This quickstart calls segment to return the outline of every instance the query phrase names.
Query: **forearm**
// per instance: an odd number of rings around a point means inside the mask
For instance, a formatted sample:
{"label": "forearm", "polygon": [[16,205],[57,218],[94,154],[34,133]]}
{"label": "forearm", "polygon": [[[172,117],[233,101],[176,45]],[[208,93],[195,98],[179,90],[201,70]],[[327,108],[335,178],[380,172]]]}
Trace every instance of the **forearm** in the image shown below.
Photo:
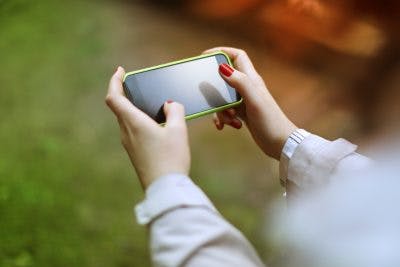
{"label": "forearm", "polygon": [[137,207],[138,220],[144,224],[149,223],[150,229],[150,243],[151,255],[154,266],[263,266],[255,251],[243,235],[220,215],[202,191],[187,177],[180,175],[169,175],[158,180],[150,187],[145,201]]}

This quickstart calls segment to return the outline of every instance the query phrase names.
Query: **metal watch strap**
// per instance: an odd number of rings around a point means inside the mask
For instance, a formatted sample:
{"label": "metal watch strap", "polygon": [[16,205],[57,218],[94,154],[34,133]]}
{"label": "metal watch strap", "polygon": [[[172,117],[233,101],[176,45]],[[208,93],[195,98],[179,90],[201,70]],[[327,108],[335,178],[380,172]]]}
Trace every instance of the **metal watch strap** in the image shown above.
{"label": "metal watch strap", "polygon": [[282,186],[286,186],[288,172],[288,168],[289,162],[293,155],[297,147],[306,137],[310,135],[311,134],[303,129],[297,129],[289,136],[282,150],[280,166],[280,181]]}

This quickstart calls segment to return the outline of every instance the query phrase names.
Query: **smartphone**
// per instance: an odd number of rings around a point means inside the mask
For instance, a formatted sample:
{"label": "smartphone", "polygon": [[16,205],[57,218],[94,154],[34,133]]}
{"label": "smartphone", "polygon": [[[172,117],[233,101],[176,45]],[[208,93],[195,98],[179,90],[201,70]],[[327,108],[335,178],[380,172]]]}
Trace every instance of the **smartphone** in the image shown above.
{"label": "smartphone", "polygon": [[224,63],[232,65],[228,56],[222,52],[217,52],[211,54],[203,55],[160,65],[126,73],[124,77],[123,84],[124,90],[127,97],[134,105],[159,123],[165,123],[165,115],[163,111],[163,105],[168,100],[176,101],[184,105],[185,109],[185,118],[190,119],[195,118],[231,107],[239,104],[242,100],[241,96],[229,85],[223,80],[218,71],[219,65]]}

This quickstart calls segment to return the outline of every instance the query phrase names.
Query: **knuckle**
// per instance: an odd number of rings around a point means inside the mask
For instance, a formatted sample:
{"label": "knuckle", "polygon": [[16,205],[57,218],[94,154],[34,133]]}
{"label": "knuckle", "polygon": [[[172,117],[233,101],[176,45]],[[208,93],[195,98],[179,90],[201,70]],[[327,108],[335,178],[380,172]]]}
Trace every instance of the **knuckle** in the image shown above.
{"label": "knuckle", "polygon": [[245,74],[241,72],[238,72],[237,79],[238,83],[240,84],[244,84],[249,82],[248,80],[248,76]]}
{"label": "knuckle", "polygon": [[177,105],[179,112],[184,114],[185,113],[185,109],[183,104],[179,103],[177,103]]}
{"label": "knuckle", "polygon": [[143,119],[139,118],[135,118],[134,121],[129,120],[129,127],[130,131],[134,134],[137,134],[143,131],[143,125],[145,125],[145,123]]}
{"label": "knuckle", "polygon": [[239,49],[238,54],[241,56],[247,56],[247,52],[245,50],[241,49]]}
{"label": "knuckle", "polygon": [[112,94],[107,94],[105,99],[105,103],[109,106],[112,106],[114,102],[115,101],[114,96],[110,95]]}
{"label": "knuckle", "polygon": [[167,125],[170,130],[174,133],[180,133],[185,131],[186,127],[186,125],[184,121],[176,121],[178,120],[170,122],[168,125]]}

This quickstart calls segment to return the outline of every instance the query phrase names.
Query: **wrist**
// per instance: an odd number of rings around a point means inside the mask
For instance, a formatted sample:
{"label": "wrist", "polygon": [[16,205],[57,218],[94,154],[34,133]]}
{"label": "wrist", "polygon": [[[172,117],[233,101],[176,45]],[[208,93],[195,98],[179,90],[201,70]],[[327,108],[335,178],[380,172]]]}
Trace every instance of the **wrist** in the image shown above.
{"label": "wrist", "polygon": [[161,177],[167,176],[172,174],[179,175],[188,176],[189,171],[170,170],[166,170],[164,171],[160,171],[146,174],[138,176],[142,186],[142,188],[145,192],[146,190],[150,185],[156,181]]}
{"label": "wrist", "polygon": [[279,161],[281,156],[282,151],[286,142],[291,134],[298,129],[298,127],[288,120],[288,121],[285,125],[279,132],[279,133],[276,138],[273,139],[272,144],[272,152],[270,156]]}

